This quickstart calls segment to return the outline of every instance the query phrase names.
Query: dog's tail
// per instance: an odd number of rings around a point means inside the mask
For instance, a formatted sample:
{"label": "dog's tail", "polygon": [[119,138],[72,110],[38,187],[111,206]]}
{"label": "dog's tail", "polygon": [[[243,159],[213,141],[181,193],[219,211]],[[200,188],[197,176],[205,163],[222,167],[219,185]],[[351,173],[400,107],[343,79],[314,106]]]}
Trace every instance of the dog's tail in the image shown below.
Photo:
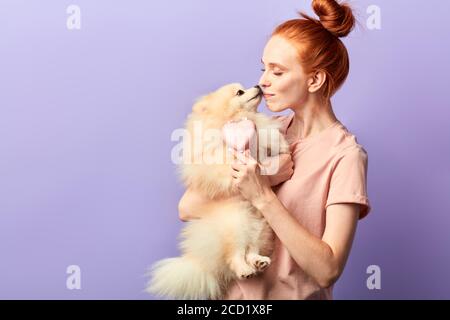
{"label": "dog's tail", "polygon": [[150,272],[151,279],[146,289],[148,293],[175,299],[199,300],[202,299],[220,299],[223,291],[220,285],[219,280],[212,272],[204,269],[195,259],[184,256],[169,258],[158,261],[151,267]]}

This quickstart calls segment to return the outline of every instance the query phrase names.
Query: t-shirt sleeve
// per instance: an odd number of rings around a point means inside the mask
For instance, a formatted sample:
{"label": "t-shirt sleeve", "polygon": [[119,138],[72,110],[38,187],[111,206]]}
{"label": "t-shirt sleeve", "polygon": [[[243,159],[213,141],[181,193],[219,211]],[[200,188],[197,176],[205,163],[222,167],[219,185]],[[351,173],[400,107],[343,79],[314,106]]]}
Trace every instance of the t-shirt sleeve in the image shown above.
{"label": "t-shirt sleeve", "polygon": [[326,208],[330,205],[340,203],[356,203],[361,205],[361,209],[359,219],[364,218],[370,212],[371,208],[368,197],[367,190],[367,178],[368,156],[364,148],[358,146],[356,147],[350,147],[349,150],[345,150],[342,155],[338,158],[337,162],[331,175],[329,190],[326,204]]}

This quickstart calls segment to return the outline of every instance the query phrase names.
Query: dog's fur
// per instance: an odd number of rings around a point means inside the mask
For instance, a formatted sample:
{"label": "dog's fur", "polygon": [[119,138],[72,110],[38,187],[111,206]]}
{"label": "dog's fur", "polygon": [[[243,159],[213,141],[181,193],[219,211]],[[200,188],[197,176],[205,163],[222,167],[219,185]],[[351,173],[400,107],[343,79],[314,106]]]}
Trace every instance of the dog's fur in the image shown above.
{"label": "dog's fur", "polygon": [[[228,199],[225,205],[222,201],[220,207],[211,202],[202,214],[202,218],[189,221],[182,231],[180,246],[182,253],[180,257],[164,259],[155,263],[150,271],[152,277],[147,288],[148,292],[175,299],[222,299],[231,280],[248,278],[264,270],[271,262],[269,256],[273,249],[273,232],[261,215],[239,192],[233,185],[230,163],[233,160],[222,139],[202,141],[202,149],[190,153],[191,161],[197,156],[214,155],[221,154],[227,156],[222,163],[215,164],[193,163],[184,163],[178,167],[180,176],[186,187],[195,189],[211,199]],[[196,138],[195,123],[201,123],[202,130],[213,129],[219,130],[230,120],[238,120],[245,117],[255,123],[258,136],[258,162],[262,161],[266,156],[289,152],[289,146],[279,131],[280,123],[261,113],[255,112],[261,100],[261,90],[255,87],[245,90],[240,84],[234,83],[225,86],[197,100],[184,126],[192,139]],[[261,137],[261,132],[276,134],[277,139],[268,140]],[[184,144],[184,152],[193,150],[193,140]]]}

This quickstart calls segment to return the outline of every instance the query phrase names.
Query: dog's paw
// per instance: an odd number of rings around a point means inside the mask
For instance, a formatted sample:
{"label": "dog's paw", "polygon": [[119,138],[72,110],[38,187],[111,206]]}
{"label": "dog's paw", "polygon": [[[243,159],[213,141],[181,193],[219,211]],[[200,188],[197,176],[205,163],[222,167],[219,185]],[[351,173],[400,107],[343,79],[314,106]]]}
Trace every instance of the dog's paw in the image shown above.
{"label": "dog's paw", "polygon": [[255,263],[255,267],[256,267],[258,271],[263,271],[270,265],[271,261],[272,260],[268,257],[262,257],[262,258],[257,260]]}
{"label": "dog's paw", "polygon": [[271,260],[269,257],[263,256],[256,254],[248,254],[247,258],[248,262],[254,266],[259,272],[263,271],[270,265],[271,261]]}
{"label": "dog's paw", "polygon": [[236,273],[237,276],[240,280],[247,279],[251,278],[257,274],[257,270],[254,267],[247,265],[243,266],[240,266],[242,267],[238,269]]}

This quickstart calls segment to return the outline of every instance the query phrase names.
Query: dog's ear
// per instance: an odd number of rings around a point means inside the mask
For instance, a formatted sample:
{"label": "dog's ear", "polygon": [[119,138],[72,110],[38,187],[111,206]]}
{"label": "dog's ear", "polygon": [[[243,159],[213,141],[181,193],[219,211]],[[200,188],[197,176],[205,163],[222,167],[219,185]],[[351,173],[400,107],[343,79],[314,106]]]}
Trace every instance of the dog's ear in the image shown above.
{"label": "dog's ear", "polygon": [[200,114],[205,113],[208,111],[209,101],[209,96],[203,96],[197,100],[192,109],[193,112],[200,113]]}
{"label": "dog's ear", "polygon": [[193,108],[193,112],[198,113],[206,113],[206,112],[208,109],[207,104],[203,102],[199,102],[195,104],[194,104]]}

